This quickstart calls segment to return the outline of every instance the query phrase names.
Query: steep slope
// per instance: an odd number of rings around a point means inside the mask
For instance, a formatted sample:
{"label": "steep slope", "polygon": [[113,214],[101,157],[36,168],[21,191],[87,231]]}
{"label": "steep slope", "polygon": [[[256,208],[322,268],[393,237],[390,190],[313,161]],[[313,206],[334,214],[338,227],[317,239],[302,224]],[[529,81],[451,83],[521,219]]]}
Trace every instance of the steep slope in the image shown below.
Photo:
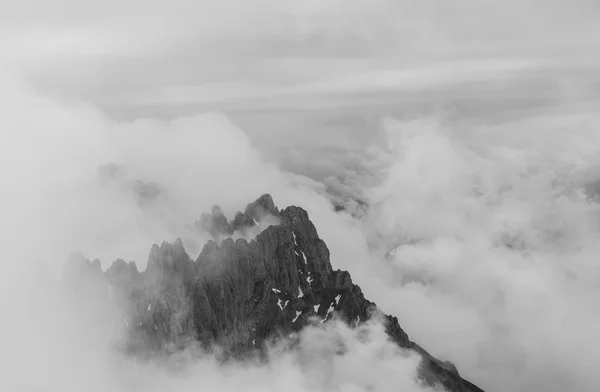
{"label": "steep slope", "polygon": [[[80,256],[70,260],[65,269],[65,281],[72,287],[81,287],[74,283],[83,276],[80,271],[88,269],[84,276],[100,278],[109,285],[113,299],[124,305],[124,321],[127,336],[121,349],[140,358],[178,350],[192,344],[199,344],[207,349],[219,347],[225,357],[241,358],[260,352],[267,341],[283,336],[291,336],[310,323],[325,323],[337,316],[353,327],[380,314],[375,304],[366,299],[347,271],[333,270],[327,246],[320,238],[306,211],[293,205],[279,212],[269,195],[263,195],[228,223],[219,207],[213,208],[213,213],[204,215],[197,225],[211,233],[216,238],[228,237],[218,243],[212,240],[205,245],[197,259],[193,262],[185,251],[181,240],[152,246],[146,270],[140,273],[134,263],[118,260],[102,275],[97,263],[91,263]],[[452,392],[482,391],[477,387],[461,378],[453,364],[439,361],[410,339],[394,316],[384,315],[388,337],[401,347],[418,352],[423,357],[419,376],[428,384],[440,384]],[[228,236],[274,218],[279,224],[268,227],[249,242],[243,239],[234,240]]]}

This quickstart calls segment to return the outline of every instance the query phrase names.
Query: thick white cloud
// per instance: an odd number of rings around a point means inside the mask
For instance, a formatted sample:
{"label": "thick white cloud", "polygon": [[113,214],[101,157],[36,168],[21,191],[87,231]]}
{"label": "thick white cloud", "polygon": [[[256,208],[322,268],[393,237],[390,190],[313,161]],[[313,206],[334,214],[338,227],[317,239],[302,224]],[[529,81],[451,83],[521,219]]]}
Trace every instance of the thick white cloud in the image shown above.
{"label": "thick white cloud", "polygon": [[600,141],[597,130],[599,119],[595,114],[581,117],[539,118],[520,123],[510,123],[475,134],[456,136],[462,130],[450,129],[438,120],[401,122],[392,120],[387,125],[390,138],[390,153],[396,160],[389,167],[386,180],[370,192],[368,224],[373,241],[388,257],[379,261],[383,276],[395,276],[386,290],[366,279],[363,289],[377,293],[379,304],[401,317],[407,330],[417,341],[430,342],[445,357],[454,358],[458,366],[491,390],[594,390],[599,381],[591,367],[600,360],[594,335],[600,320],[593,310],[600,304],[597,257],[600,234],[600,205],[591,201],[584,192],[585,183],[600,176]]}

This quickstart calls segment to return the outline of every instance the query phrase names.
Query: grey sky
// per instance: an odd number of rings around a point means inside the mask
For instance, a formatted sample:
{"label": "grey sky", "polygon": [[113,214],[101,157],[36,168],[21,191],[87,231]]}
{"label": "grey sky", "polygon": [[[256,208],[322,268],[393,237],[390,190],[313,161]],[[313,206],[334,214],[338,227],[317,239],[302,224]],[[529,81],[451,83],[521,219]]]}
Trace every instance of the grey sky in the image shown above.
{"label": "grey sky", "polygon": [[[464,83],[512,78],[539,68],[550,76],[554,73],[577,87],[579,68],[588,69],[597,65],[600,46],[599,7],[596,1],[580,0],[566,2],[551,0],[533,0],[500,2],[467,0],[448,2],[431,0],[321,1],[198,1],[176,0],[168,3],[157,1],[110,1],[97,2],[28,0],[3,2],[3,16],[5,52],[26,73],[42,85],[87,98],[113,109],[144,106],[222,105],[231,104],[269,107],[282,96],[294,106],[299,104],[326,105],[328,95],[339,94],[345,97],[355,92],[399,92],[460,86]],[[338,97],[337,106],[346,101]]]}

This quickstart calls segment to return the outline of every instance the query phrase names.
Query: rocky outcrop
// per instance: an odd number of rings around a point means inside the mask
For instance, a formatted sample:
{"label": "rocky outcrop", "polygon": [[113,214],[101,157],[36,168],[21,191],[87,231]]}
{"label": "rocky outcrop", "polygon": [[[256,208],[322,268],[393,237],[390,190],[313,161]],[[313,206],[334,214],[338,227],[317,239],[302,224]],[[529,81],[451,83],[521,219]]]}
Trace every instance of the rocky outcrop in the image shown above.
{"label": "rocky outcrop", "polygon": [[217,241],[232,236],[238,232],[241,236],[246,236],[249,230],[259,225],[259,222],[268,221],[272,224],[279,223],[279,211],[275,205],[271,196],[266,194],[252,203],[248,204],[244,212],[238,212],[232,221],[228,221],[225,215],[220,207],[216,205],[212,207],[211,213],[203,213],[200,219],[193,224],[197,230],[209,233]]}
{"label": "rocky outcrop", "polygon": [[[109,287],[113,298],[124,304],[123,319],[128,336],[121,343],[121,349],[139,358],[173,352],[191,344],[198,344],[207,349],[218,347],[226,358],[240,358],[261,353],[267,342],[294,334],[310,323],[325,323],[337,316],[353,327],[381,313],[376,305],[365,298],[359,286],[354,284],[349,272],[332,269],[329,251],[304,209],[292,206],[279,212],[270,195],[264,195],[241,212],[229,222],[217,206],[201,220],[200,227],[221,236],[259,224],[266,219],[276,218],[280,224],[269,226],[252,240],[226,238],[219,243],[212,240],[205,244],[197,259],[191,260],[180,241],[152,246],[146,270],[140,273],[135,264],[118,260],[104,273],[80,256],[65,269],[65,280],[68,286],[82,288],[72,284],[83,276],[90,276],[97,280],[100,274]],[[482,391],[461,377],[451,363],[439,361],[409,338],[396,317],[384,315],[387,334],[400,347],[418,352],[423,358],[420,370],[420,379],[431,385],[440,384],[452,392]]]}

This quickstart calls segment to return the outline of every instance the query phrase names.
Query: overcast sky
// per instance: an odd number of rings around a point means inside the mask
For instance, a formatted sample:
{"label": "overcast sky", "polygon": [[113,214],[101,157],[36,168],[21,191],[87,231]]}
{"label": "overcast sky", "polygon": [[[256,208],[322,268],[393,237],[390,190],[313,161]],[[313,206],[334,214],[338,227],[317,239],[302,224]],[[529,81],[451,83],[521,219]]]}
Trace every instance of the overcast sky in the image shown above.
{"label": "overcast sky", "polygon": [[[19,69],[42,86],[89,99],[123,116],[134,115],[172,114],[185,108],[257,109],[286,107],[296,109],[359,104],[363,106],[421,100],[427,91],[435,90],[439,103],[460,99],[454,92],[469,86],[476,101],[482,95],[506,95],[509,101],[519,97],[542,100],[572,93],[586,99],[594,88],[600,43],[598,21],[600,7],[595,0],[576,0],[566,3],[556,0],[531,0],[496,2],[487,0],[425,1],[408,0],[340,1],[209,0],[139,1],[135,0],[94,2],[29,0],[2,2],[3,51]],[[498,91],[498,82],[508,80],[519,81],[507,91]]]}

